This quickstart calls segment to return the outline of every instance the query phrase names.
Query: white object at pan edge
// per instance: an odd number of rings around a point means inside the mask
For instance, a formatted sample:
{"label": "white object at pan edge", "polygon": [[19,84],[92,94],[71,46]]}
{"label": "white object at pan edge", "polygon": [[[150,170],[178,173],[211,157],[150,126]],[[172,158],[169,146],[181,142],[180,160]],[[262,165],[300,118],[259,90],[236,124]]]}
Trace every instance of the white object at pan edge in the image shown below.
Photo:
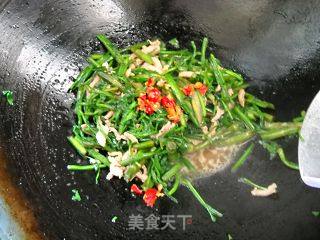
{"label": "white object at pan edge", "polygon": [[299,140],[298,154],[300,174],[302,179],[304,183],[312,187],[320,188],[320,91],[313,100],[308,110],[306,115],[302,126],[301,133],[302,139]]}

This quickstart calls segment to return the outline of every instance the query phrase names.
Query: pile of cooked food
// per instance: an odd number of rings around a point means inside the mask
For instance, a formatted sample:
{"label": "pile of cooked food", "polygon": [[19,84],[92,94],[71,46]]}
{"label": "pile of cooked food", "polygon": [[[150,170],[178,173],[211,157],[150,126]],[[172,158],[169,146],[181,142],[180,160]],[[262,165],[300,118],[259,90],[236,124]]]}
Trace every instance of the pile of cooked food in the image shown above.
{"label": "pile of cooked food", "polygon": [[[297,164],[287,160],[283,150],[276,140],[285,137],[299,134],[304,114],[290,122],[275,122],[272,113],[274,105],[258,98],[246,91],[248,85],[240,74],[223,67],[217,58],[207,51],[208,39],[204,38],[199,49],[192,40],[190,49],[181,49],[177,39],[173,39],[166,43],[157,39],[134,44],[120,50],[104,35],[97,36],[105,51],[98,51],[89,56],[88,61],[89,65],[83,69],[70,88],[76,95],[74,110],[76,118],[73,128],[73,135],[68,138],[70,142],[83,157],[83,161],[77,165],[68,165],[68,169],[74,171],[95,171],[97,184],[101,176],[101,172],[105,170],[106,181],[116,178],[123,179],[129,183],[131,192],[142,197],[146,205],[152,207],[158,198],[166,196],[175,201],[174,194],[181,184],[187,187],[209,214],[213,221],[223,215],[207,203],[193,186],[188,173],[196,170],[189,158],[189,154],[211,148],[229,147],[246,143],[253,139],[264,146],[272,155],[278,155],[281,161],[289,168],[298,169]],[[272,189],[261,187],[243,177],[242,181],[253,186],[256,194],[263,196],[275,192],[276,186],[272,185]],[[255,143],[251,143],[232,167],[232,171],[236,171],[242,165],[253,149]]]}

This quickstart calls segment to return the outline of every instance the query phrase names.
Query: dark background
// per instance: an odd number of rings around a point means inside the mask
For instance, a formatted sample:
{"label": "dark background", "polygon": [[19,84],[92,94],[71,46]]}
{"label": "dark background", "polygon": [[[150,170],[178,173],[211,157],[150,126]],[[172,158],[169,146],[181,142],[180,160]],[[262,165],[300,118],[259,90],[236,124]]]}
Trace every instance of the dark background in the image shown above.
{"label": "dark background", "polygon": [[[209,37],[211,50],[221,59],[223,64],[243,74],[252,85],[250,91],[276,104],[278,120],[290,120],[308,106],[320,87],[319,77],[320,1],[242,0],[229,1],[191,0],[165,1],[148,0],[142,1],[81,0],[31,1],[14,0],[0,0],[0,90],[10,89],[14,92],[15,105],[10,107],[2,97],[0,101],[0,144],[7,157],[8,168],[17,187],[21,189],[33,208],[45,238],[57,239],[225,239],[228,232],[236,239],[320,239],[320,221],[312,215],[311,210],[320,210],[320,191],[303,185],[298,172],[288,169],[276,158],[270,161],[268,154],[258,146],[245,165],[237,174],[231,174],[228,168],[213,176],[197,180],[195,184],[208,202],[224,213],[224,217],[212,224],[208,215],[183,186],[176,195],[179,201],[178,206],[166,199],[159,201],[155,209],[148,208],[132,197],[123,181],[116,180],[95,185],[92,173],[72,174],[66,170],[66,164],[75,162],[79,158],[66,139],[72,126],[73,115],[70,109],[75,96],[66,90],[85,62],[85,58],[97,45],[95,34],[104,33],[121,47],[138,41],[158,37],[166,41],[176,36],[184,46],[188,47],[191,39],[199,43],[204,36]],[[167,214],[191,214],[193,222],[184,232],[179,224],[176,231],[127,231],[129,214],[148,216],[152,213],[160,216]],[[237,182],[239,176],[245,176],[265,185],[276,182],[279,188],[278,198],[253,198],[247,186]],[[291,139],[282,143],[288,153],[287,158],[297,161],[297,141]],[[72,188],[79,189],[83,199],[80,203],[71,200]],[[111,217],[118,215],[117,223],[111,223]]]}

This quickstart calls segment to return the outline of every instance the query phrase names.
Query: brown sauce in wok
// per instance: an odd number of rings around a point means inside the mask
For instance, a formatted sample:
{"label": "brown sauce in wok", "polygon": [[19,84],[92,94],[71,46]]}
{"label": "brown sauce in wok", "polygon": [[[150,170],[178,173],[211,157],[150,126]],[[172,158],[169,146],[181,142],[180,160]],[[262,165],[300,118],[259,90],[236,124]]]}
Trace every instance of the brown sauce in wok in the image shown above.
{"label": "brown sauce in wok", "polygon": [[187,155],[187,156],[190,161],[194,166],[196,170],[196,172],[193,176],[193,177],[197,177],[206,176],[222,170],[229,165],[230,165],[236,153],[239,148],[238,146],[229,146],[231,147],[211,148],[206,149],[193,153]]}

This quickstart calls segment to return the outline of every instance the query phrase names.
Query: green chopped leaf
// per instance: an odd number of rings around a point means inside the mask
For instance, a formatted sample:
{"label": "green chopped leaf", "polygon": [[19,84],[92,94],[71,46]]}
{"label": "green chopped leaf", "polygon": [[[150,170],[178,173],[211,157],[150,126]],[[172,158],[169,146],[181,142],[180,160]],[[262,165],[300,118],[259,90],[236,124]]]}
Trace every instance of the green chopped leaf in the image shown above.
{"label": "green chopped leaf", "polygon": [[8,90],[4,90],[3,92],[2,90],[3,95],[6,97],[7,101],[9,104],[9,105],[13,105],[13,95],[12,91]]}
{"label": "green chopped leaf", "polygon": [[110,220],[114,223],[117,221],[118,217],[116,216],[112,216],[114,217]]}
{"label": "green chopped leaf", "polygon": [[82,200],[78,190],[76,189],[72,189],[73,194],[72,199],[74,201],[81,201]]}
{"label": "green chopped leaf", "polygon": [[320,217],[320,211],[312,211],[312,214],[316,217]]}
{"label": "green chopped leaf", "polygon": [[178,49],[180,47],[179,44],[179,40],[178,42],[177,38],[172,38],[174,39],[171,39],[168,43],[173,46],[173,47]]}
{"label": "green chopped leaf", "polygon": [[231,234],[227,234],[228,240],[233,240],[233,236],[232,238]]}

